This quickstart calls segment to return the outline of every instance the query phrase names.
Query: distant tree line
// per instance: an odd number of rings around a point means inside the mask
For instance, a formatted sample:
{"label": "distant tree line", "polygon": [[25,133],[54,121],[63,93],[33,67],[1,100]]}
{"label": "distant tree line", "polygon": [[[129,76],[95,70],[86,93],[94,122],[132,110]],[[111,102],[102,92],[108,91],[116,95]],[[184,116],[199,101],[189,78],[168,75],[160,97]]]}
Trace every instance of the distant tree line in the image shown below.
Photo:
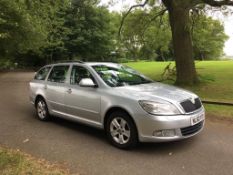
{"label": "distant tree line", "polygon": [[[122,15],[119,13],[113,12],[109,12],[107,8],[99,5],[99,2],[95,0],[45,0],[41,1],[33,0],[17,0],[13,1],[5,0],[0,0],[0,67],[6,67],[14,65],[16,62],[19,66],[28,67],[34,67],[60,60],[65,60],[84,59],[88,61],[116,61],[139,60],[154,60],[165,61],[174,59],[172,45],[172,37],[169,23],[168,14],[164,13],[161,17],[151,20],[161,9],[158,7],[151,10],[136,10],[128,16],[122,29],[121,36],[118,36],[118,31]],[[203,13],[193,15],[192,32],[192,38],[194,49],[194,58],[203,60],[219,58],[223,53],[224,44],[228,37],[224,32],[223,24],[219,21],[207,16]]]}

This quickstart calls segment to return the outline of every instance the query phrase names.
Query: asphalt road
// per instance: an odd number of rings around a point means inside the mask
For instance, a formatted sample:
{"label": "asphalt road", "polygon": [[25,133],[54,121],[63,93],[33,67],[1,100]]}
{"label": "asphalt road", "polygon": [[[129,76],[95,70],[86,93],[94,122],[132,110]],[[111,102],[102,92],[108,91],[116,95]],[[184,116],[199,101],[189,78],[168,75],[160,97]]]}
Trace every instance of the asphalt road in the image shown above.
{"label": "asphalt road", "polygon": [[[0,144],[13,148],[22,150],[37,157],[46,159],[53,162],[66,162],[69,166],[72,173],[109,175],[112,174],[131,174],[135,175],[139,174],[148,175],[152,174],[161,175],[170,175],[174,174],[181,175],[233,175],[233,122],[209,119],[207,119],[204,131],[196,137],[186,140],[172,143],[152,144],[140,144],[136,149],[129,151],[124,151],[114,148],[106,141],[104,133],[102,131],[85,126],[60,119],[56,119],[51,122],[41,122],[36,119],[34,109],[29,102],[28,97],[28,82],[32,77],[33,73],[4,73],[0,75]],[[29,138],[27,143],[22,142]]]}

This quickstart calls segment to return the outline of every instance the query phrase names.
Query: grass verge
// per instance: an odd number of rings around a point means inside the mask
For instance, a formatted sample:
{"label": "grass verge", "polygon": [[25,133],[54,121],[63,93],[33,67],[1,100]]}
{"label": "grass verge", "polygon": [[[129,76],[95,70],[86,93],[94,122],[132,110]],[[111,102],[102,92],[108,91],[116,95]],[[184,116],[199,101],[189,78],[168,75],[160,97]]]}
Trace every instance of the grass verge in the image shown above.
{"label": "grass verge", "polygon": [[67,169],[63,166],[56,164],[52,164],[44,160],[38,159],[35,158],[27,154],[23,153],[18,150],[14,150],[10,149],[0,146],[0,174],[3,175],[68,175],[69,173]]}
{"label": "grass verge", "polygon": [[232,106],[216,105],[208,104],[204,104],[205,109],[209,116],[214,116],[216,117],[229,119],[233,121],[233,108]]}

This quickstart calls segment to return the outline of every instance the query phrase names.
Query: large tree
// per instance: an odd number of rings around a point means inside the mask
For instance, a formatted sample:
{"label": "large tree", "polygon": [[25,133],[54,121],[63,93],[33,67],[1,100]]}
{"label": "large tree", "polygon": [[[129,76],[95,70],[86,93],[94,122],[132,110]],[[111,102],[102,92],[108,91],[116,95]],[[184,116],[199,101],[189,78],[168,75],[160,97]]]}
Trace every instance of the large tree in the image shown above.
{"label": "large tree", "polygon": [[215,20],[203,14],[198,14],[200,15],[196,15],[195,20],[193,27],[193,35],[192,33],[194,52],[194,58],[200,60],[207,60],[220,58],[223,54],[223,50],[225,42],[229,37],[225,34],[224,27],[222,23],[218,20]]}
{"label": "large tree", "polygon": [[130,14],[126,20],[124,27],[122,31],[122,35],[121,40],[125,47],[129,53],[130,57],[134,59],[140,58],[154,60],[158,58],[164,60],[165,60],[165,56],[169,51],[169,47],[171,39],[171,33],[169,29],[169,24],[167,19],[167,15],[165,15],[161,18],[151,21],[154,15],[158,13],[159,8],[155,8],[149,11],[137,10]]}
{"label": "large tree", "polygon": [[[233,0],[162,0],[163,5],[168,12],[170,25],[171,26],[173,46],[174,50],[174,54],[176,65],[177,76],[176,83],[179,84],[191,85],[198,82],[197,72],[196,72],[193,54],[193,49],[191,33],[192,23],[190,16],[192,10],[197,8],[200,5],[208,5],[214,7],[220,7],[229,5],[233,6]],[[148,4],[152,6],[157,4],[161,1],[151,0],[146,0],[139,4],[135,5],[130,7],[130,8],[124,15],[122,19],[122,25],[124,22],[124,20],[133,9],[139,7],[144,7]]]}
{"label": "large tree", "polygon": [[38,8],[37,3],[32,4],[26,1],[16,1],[0,0],[0,12],[1,10],[0,19],[0,58],[8,58],[13,56],[17,53],[32,49],[38,49],[42,45],[45,40],[46,36],[46,29],[44,26],[44,21],[40,18],[38,14],[43,14]]}
{"label": "large tree", "polygon": [[70,9],[67,11],[65,19],[65,27],[69,29],[70,31],[67,36],[64,40],[65,46],[69,59],[78,58],[88,60],[98,60],[96,59],[102,60],[106,59],[110,54],[113,49],[112,46],[113,41],[111,23],[111,17],[109,11],[104,7],[97,6],[99,2],[83,0],[82,1],[78,0],[73,0]]}

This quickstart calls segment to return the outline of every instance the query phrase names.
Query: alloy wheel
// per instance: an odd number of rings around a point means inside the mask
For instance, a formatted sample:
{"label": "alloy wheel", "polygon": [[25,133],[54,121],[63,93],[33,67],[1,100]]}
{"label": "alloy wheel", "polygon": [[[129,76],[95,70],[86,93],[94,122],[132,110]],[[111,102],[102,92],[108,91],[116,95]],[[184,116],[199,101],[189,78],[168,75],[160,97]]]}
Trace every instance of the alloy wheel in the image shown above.
{"label": "alloy wheel", "polygon": [[119,144],[126,144],[130,139],[131,134],[129,125],[126,120],[120,117],[117,117],[113,119],[110,124],[110,131],[111,135],[115,142],[117,142]]}
{"label": "alloy wheel", "polygon": [[37,105],[37,111],[38,117],[42,120],[44,120],[46,118],[47,114],[47,109],[46,105],[44,101],[40,100]]}

